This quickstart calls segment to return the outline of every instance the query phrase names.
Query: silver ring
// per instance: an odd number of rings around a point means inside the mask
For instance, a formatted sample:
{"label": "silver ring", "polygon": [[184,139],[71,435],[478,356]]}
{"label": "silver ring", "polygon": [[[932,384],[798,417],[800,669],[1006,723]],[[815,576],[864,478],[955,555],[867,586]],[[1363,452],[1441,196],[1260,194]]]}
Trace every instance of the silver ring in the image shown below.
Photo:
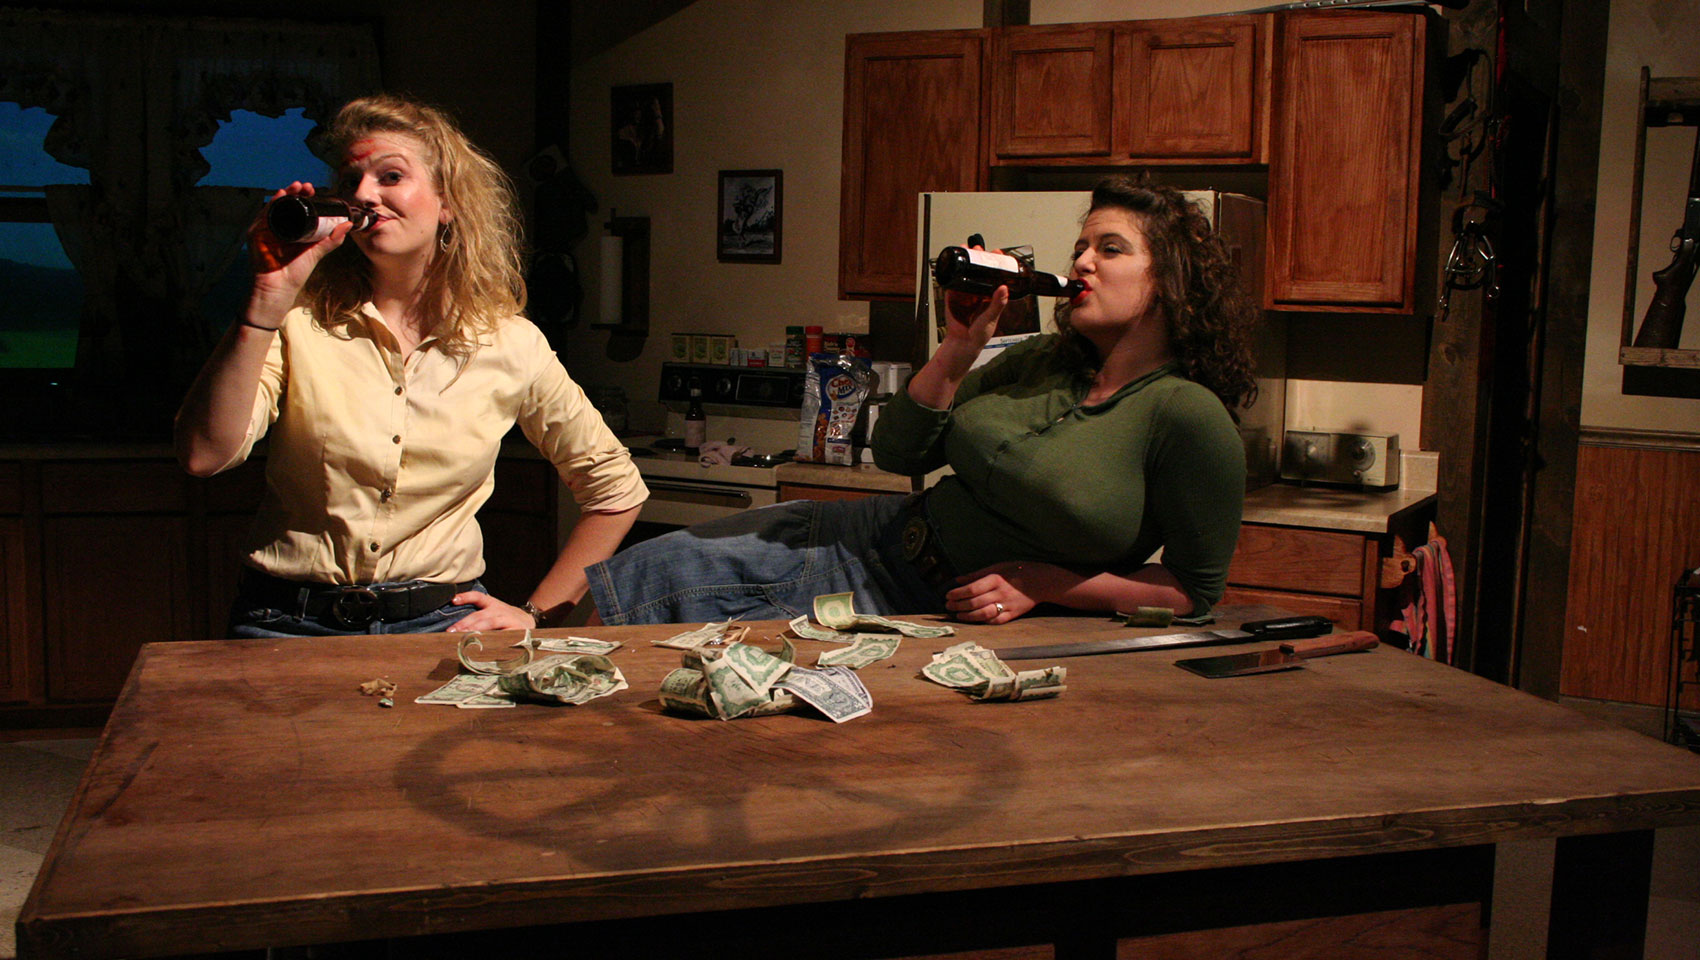
{"label": "silver ring", "polygon": [[995,602],[994,605],[997,614],[1002,615],[1005,611],[1004,605],[1000,602]]}

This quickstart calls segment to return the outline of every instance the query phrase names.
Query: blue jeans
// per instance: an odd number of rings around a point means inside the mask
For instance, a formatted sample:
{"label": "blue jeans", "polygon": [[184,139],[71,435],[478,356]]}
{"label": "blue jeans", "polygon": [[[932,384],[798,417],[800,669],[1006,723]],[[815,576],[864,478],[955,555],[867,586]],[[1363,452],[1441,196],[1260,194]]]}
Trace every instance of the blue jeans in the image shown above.
{"label": "blue jeans", "polygon": [[[291,610],[279,609],[240,592],[232,606],[228,636],[232,638],[273,638],[307,636],[332,636],[427,633],[445,631],[451,625],[478,608],[471,605],[445,605],[418,617],[396,622],[373,621],[360,629],[347,629],[319,618],[304,616],[306,589],[304,585],[299,605]],[[480,581],[474,581],[470,589],[486,593]],[[391,582],[371,586],[391,586]]]}
{"label": "blue jeans", "polygon": [[747,620],[788,619],[811,612],[816,595],[853,591],[856,611],[891,615],[945,613],[943,594],[930,588],[903,557],[900,534],[904,521],[904,495],[891,495],[844,501],[792,501],[740,513],[673,532],[623,550],[608,561],[586,568],[592,597],[602,620],[610,625],[707,622],[736,616]]}

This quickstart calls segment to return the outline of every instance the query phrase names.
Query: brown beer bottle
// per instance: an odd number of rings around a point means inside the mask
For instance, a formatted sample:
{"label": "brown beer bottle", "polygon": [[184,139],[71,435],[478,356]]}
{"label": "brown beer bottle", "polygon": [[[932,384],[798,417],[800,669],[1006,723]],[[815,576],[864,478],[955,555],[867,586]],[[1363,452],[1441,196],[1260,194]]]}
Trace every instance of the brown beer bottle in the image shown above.
{"label": "brown beer bottle", "polygon": [[1047,272],[1034,270],[1013,256],[959,246],[947,246],[937,255],[933,269],[935,279],[942,289],[986,296],[993,294],[998,286],[1008,286],[1011,299],[1033,295],[1072,298],[1086,289],[1083,282]]}
{"label": "brown beer bottle", "polygon": [[287,195],[271,201],[266,210],[267,226],[277,238],[286,243],[312,243],[328,237],[336,226],[345,221],[353,222],[355,230],[367,229],[377,219],[372,212],[336,197]]}

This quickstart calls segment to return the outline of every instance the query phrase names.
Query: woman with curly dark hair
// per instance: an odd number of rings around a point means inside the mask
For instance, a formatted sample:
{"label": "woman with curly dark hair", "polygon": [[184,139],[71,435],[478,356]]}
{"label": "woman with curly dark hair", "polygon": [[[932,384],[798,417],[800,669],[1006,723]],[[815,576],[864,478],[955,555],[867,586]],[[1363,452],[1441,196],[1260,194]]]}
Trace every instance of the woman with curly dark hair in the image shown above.
{"label": "woman with curly dark hair", "polygon": [[698,621],[738,615],[751,619],[796,616],[820,593],[854,590],[857,609],[885,613],[946,612],[963,621],[1000,624],[1024,615],[1042,603],[1098,612],[1157,606],[1200,617],[1220,598],[1240,525],[1246,462],[1231,410],[1255,396],[1249,340],[1258,312],[1239,285],[1231,260],[1199,211],[1177,191],[1117,178],[1099,183],[1083,223],[1070,272],[1086,289],[1057,312],[1058,333],[1029,338],[974,369],[1010,298],[1006,287],[989,298],[950,294],[946,334],[935,354],[883,411],[871,442],[878,467],[914,477],[947,465],[954,470],[923,494],[826,503],[801,501],[749,512],[649,541],[587,571],[599,614],[609,623]]}

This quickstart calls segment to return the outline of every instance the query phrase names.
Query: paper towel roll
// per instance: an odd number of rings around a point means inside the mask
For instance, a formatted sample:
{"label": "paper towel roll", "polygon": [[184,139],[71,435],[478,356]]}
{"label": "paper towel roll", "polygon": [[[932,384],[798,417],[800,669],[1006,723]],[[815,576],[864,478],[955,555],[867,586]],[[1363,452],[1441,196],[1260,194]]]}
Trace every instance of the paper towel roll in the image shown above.
{"label": "paper towel roll", "polygon": [[623,237],[606,235],[601,237],[600,302],[599,318],[602,323],[614,324],[622,322],[623,258]]}

